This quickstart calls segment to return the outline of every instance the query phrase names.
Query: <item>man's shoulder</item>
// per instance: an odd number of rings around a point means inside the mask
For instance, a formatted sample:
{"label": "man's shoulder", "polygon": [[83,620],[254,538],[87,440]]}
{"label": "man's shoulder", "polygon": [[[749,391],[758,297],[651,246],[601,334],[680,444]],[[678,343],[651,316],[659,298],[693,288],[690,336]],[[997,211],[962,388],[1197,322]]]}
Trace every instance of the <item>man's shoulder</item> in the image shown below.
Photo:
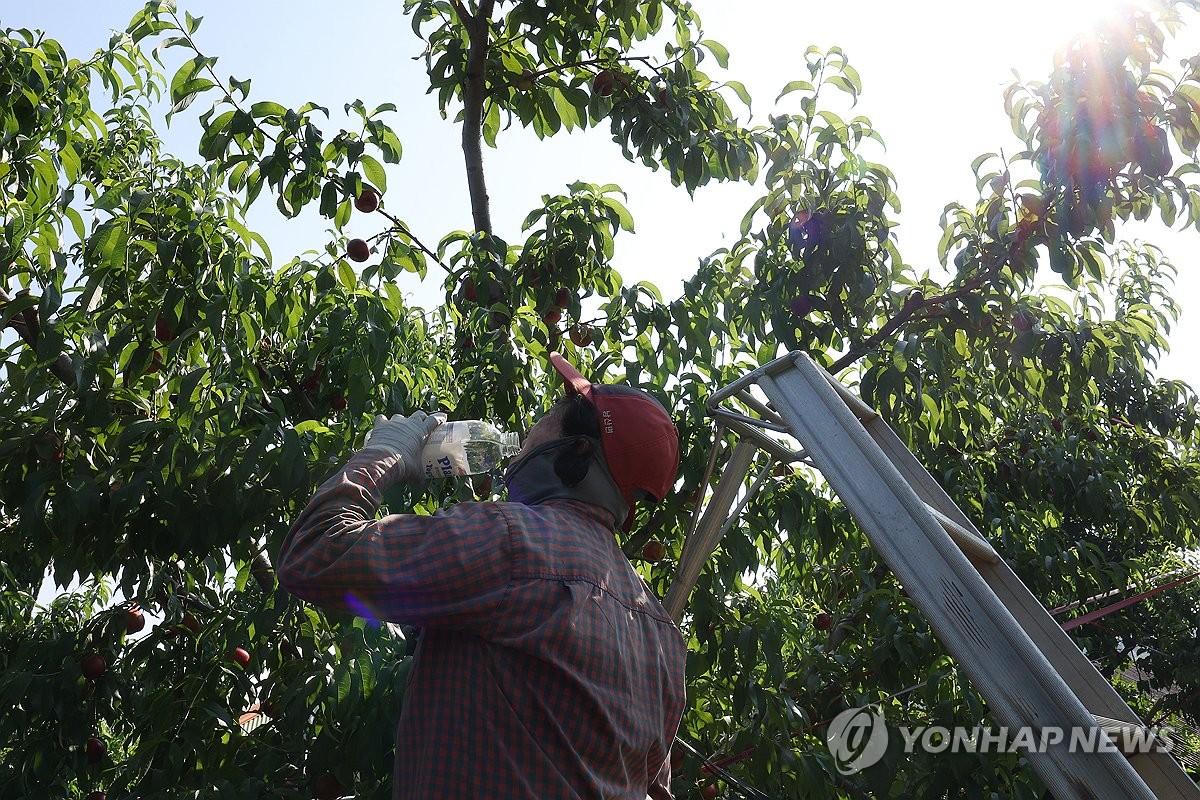
{"label": "man's shoulder", "polygon": [[534,546],[544,546],[548,537],[559,538],[565,533],[593,527],[600,533],[604,529],[582,511],[557,503],[530,505],[506,501],[464,501],[439,509],[430,519],[460,530],[505,528],[512,537],[529,540]]}
{"label": "man's shoulder", "polygon": [[600,509],[593,510],[589,504],[573,500],[552,500],[532,505],[509,501],[466,501],[457,503],[437,512],[438,515],[472,517],[503,517],[512,525],[561,526],[567,521],[573,526],[581,525],[608,532],[612,529],[600,521]]}
{"label": "man's shoulder", "polygon": [[528,507],[518,503],[502,501],[463,501],[445,507],[435,512],[433,518],[448,522],[456,521],[477,523],[488,522],[495,524],[503,524],[510,527],[521,525],[532,516],[527,513]]}

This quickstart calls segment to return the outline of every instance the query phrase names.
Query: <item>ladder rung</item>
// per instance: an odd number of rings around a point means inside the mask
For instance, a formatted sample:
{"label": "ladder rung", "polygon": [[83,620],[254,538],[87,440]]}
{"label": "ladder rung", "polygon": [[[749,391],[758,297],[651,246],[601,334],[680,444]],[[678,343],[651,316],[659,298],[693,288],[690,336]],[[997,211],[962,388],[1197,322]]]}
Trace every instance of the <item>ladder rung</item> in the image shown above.
{"label": "ladder rung", "polygon": [[945,515],[931,505],[925,504],[927,509],[964,553],[969,557],[992,563],[1000,562],[1000,556],[990,543]]}
{"label": "ladder rung", "polygon": [[756,411],[764,418],[778,424],[783,424],[777,413],[766,404],[760,402],[747,390],[743,390],[737,393],[737,398],[750,408]]}

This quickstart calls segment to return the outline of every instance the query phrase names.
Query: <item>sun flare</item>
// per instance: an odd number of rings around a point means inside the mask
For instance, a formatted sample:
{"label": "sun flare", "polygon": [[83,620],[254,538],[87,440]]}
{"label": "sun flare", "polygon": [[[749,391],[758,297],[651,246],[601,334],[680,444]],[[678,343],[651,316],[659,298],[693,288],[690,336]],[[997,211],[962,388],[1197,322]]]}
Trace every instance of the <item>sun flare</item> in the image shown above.
{"label": "sun flare", "polygon": [[1035,0],[1016,0],[1005,6],[1005,19],[986,19],[994,16],[994,12],[975,11],[973,22],[982,25],[991,25],[996,34],[1007,37],[1014,62],[1027,64],[1032,60],[1050,56],[1076,38],[1104,28],[1121,17],[1130,9],[1149,9],[1163,4],[1162,0]]}
{"label": "sun flare", "polygon": [[1068,36],[1084,33],[1111,20],[1120,16],[1128,9],[1147,9],[1158,4],[1151,0],[1141,0],[1134,2],[1127,0],[1051,0],[1047,2],[1032,2],[1027,5],[1036,8],[1036,15],[1039,23]]}

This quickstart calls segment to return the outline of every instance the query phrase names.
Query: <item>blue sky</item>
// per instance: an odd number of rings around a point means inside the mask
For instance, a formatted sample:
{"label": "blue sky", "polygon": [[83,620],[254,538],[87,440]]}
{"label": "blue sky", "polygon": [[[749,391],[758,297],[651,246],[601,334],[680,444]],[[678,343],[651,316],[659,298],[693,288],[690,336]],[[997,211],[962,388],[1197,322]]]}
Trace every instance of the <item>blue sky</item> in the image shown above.
{"label": "blue sky", "polygon": [[[843,47],[866,85],[856,112],[869,116],[887,143],[887,151],[870,155],[894,169],[904,205],[896,232],[907,262],[937,274],[938,218],[948,201],[972,202],[976,195],[969,164],[981,152],[1019,149],[1002,108],[1002,92],[1017,69],[1024,78],[1041,79],[1049,72],[1053,50],[1114,0],[1012,0],[1004,5],[927,0],[917,3],[864,0],[819,3],[808,0],[696,0],[708,36],[727,44],[731,54],[729,77],[743,81],[755,98],[754,114],[762,122],[786,81],[803,75],[802,54],[808,45]],[[440,118],[426,85],[419,45],[398,2],[371,0],[230,3],[226,0],[181,0],[180,7],[205,18],[196,37],[206,54],[219,57],[218,75],[253,79],[253,99],[295,104],[311,100],[338,112],[349,99],[360,98],[369,106],[390,100],[401,110],[392,120],[406,149],[402,164],[390,169],[387,203],[426,243],[471,224],[456,127]],[[541,142],[517,129],[501,134],[500,149],[484,151],[497,233],[517,239],[519,223],[544,193],[556,193],[573,180],[622,185],[637,223],[637,234],[618,239],[616,265],[627,281],[650,280],[672,297],[702,257],[736,237],[737,225],[756,192],[752,187],[705,187],[692,200],[663,176],[626,162],[603,128]],[[4,11],[2,25],[43,28],[79,57],[90,53],[142,5],[134,0],[41,0]],[[1178,350],[1164,365],[1164,373],[1200,385],[1200,356],[1181,347],[1200,333],[1200,278],[1193,276],[1200,233],[1164,234],[1161,224],[1134,225],[1125,233],[1160,243],[1182,272],[1177,294],[1184,306],[1184,320],[1171,337]],[[315,214],[284,222],[267,202],[261,202],[250,223],[266,235],[278,260],[329,241],[324,223]],[[183,157],[195,157],[201,100],[166,131],[167,147]],[[438,302],[440,289],[415,285],[402,285],[422,303]],[[359,216],[350,222],[350,236],[376,233],[374,219]],[[1182,52],[1200,52],[1200,19],[1195,19]]]}

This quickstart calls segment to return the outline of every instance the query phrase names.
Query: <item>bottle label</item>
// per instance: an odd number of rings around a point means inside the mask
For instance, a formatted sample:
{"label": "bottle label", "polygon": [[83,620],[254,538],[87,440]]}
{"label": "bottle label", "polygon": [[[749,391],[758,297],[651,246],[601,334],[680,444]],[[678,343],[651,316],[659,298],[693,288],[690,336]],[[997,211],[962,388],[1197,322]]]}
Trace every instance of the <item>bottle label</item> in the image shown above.
{"label": "bottle label", "polygon": [[426,478],[441,478],[481,473],[496,469],[504,459],[517,451],[515,440],[509,444],[505,444],[505,436],[489,424],[478,421],[451,421],[439,425],[431,434],[422,453]]}
{"label": "bottle label", "polygon": [[468,426],[458,422],[448,422],[440,425],[431,433],[427,441],[427,446],[432,445],[452,444],[466,441],[470,436],[470,430]]}
{"label": "bottle label", "polygon": [[425,474],[427,478],[442,477],[448,477],[467,474],[465,457],[460,446],[456,452],[443,453],[434,458],[427,459],[425,465]]}

